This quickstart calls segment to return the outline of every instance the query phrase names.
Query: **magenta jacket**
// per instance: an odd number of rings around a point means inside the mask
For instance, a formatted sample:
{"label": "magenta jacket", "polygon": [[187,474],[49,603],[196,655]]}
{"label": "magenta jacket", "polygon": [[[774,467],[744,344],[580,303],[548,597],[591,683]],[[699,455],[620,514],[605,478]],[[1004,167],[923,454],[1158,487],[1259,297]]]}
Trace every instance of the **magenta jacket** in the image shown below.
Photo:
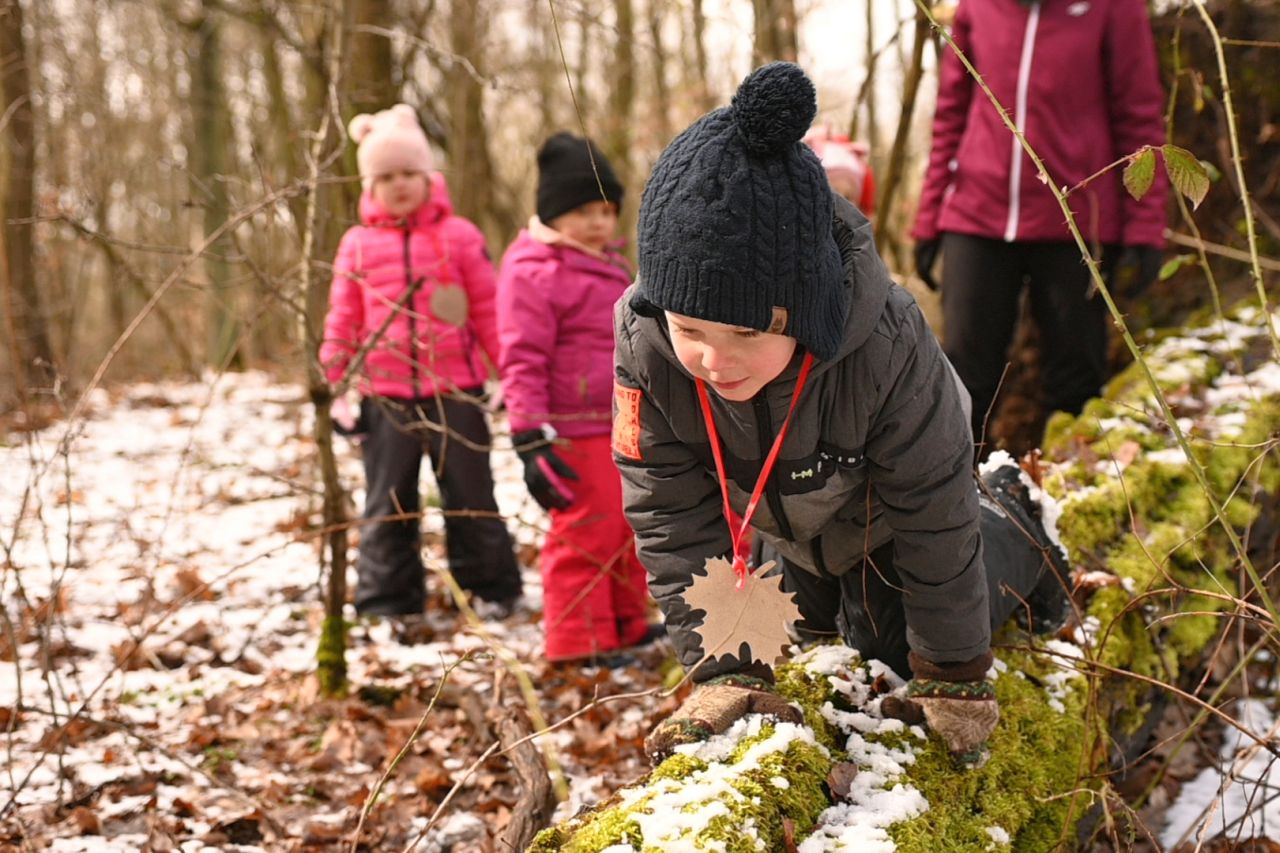
{"label": "magenta jacket", "polygon": [[517,432],[549,422],[561,436],[578,437],[610,433],[613,389],[613,307],[632,279],[625,258],[611,251],[606,261],[565,245],[550,245],[535,239],[524,229],[503,256],[498,284],[499,369],[512,432]]}
{"label": "magenta jacket", "polygon": [[[432,174],[431,199],[402,221],[392,220],[367,190],[360,198],[361,225],[351,227],[343,236],[335,259],[329,309],[319,356],[330,383],[340,380],[352,358],[375,335],[379,335],[366,354],[356,385],[362,393],[401,398],[426,397],[453,390],[478,388],[489,374],[477,350],[481,350],[496,364],[495,275],[480,231],[469,221],[454,214],[442,175]],[[396,307],[412,282],[422,281],[404,307]]]}
{"label": "magenta jacket", "polygon": [[[1036,4],[1013,0],[960,0],[951,34],[1044,163],[1056,185],[1069,188],[1144,145],[1158,146],[1164,142],[1163,93],[1145,0],[1041,0]],[[947,231],[1007,240],[1071,240],[1064,216],[1050,189],[1040,182],[1034,165],[950,47],[943,52],[931,151],[912,236],[921,241]],[[1156,182],[1140,202],[1123,190],[1119,166],[1068,196],[1074,216],[1087,241],[1162,247],[1167,181],[1160,166]]]}

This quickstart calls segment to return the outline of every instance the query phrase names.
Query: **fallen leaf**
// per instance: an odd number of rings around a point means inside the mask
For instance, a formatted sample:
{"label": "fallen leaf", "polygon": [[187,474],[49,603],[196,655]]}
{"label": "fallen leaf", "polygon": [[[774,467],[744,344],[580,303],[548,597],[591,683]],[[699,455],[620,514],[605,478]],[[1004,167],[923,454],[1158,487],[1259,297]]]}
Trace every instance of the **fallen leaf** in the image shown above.
{"label": "fallen leaf", "polygon": [[71,818],[78,828],[82,835],[99,835],[101,832],[101,825],[99,819],[95,813],[87,807],[82,806],[74,809],[71,814]]}
{"label": "fallen leaf", "polygon": [[854,780],[859,771],[857,765],[851,762],[840,762],[832,766],[827,778],[827,784],[834,800],[846,800]]}

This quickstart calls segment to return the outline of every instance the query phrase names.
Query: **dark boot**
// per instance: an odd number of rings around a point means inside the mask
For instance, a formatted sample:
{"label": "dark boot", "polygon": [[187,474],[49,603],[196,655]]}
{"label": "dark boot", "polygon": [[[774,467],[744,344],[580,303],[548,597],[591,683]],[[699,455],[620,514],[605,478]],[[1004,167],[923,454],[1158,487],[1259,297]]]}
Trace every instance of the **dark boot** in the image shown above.
{"label": "dark boot", "polygon": [[1070,567],[1063,549],[1050,538],[1044,526],[1042,505],[1031,497],[1031,488],[1024,479],[1022,469],[1010,459],[1004,464],[985,470],[982,474],[985,497],[993,500],[1018,530],[1017,535],[1030,538],[1043,556],[1038,578],[1034,586],[1025,596],[1026,606],[1014,609],[1021,625],[1038,634],[1054,634],[1066,624],[1071,615],[1071,599],[1068,593],[1070,581]]}

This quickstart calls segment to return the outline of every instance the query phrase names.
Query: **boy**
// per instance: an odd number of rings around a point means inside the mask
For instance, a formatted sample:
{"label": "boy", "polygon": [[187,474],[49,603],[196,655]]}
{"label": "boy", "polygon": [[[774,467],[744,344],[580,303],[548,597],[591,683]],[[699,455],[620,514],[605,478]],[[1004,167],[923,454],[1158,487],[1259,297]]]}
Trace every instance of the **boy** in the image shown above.
{"label": "boy", "polygon": [[1026,602],[1033,620],[1048,628],[1066,618],[1065,567],[1044,531],[1020,470],[1010,463],[988,474],[985,485],[999,503],[981,498],[974,482],[966,395],[909,293],[893,285],[874,249],[868,220],[830,190],[819,159],[800,141],[816,110],[813,86],[796,65],[773,62],[746,78],[730,106],[706,114],[673,141],[656,163],[642,198],[638,229],[640,278],[615,311],[616,365],[614,456],[622,473],[625,508],[674,646],[698,685],[683,707],[653,731],[645,747],[656,761],[678,744],[719,731],[750,710],[777,712],[769,666],[730,654],[705,661],[694,627],[700,622],[680,595],[709,558],[743,553],[725,517],[725,503],[755,529],[758,562],[775,558],[802,614],[799,633],[809,639],[838,634],[867,659],[878,658],[903,676],[915,674],[907,693],[959,758],[975,760],[999,716],[988,672],[991,629]]}

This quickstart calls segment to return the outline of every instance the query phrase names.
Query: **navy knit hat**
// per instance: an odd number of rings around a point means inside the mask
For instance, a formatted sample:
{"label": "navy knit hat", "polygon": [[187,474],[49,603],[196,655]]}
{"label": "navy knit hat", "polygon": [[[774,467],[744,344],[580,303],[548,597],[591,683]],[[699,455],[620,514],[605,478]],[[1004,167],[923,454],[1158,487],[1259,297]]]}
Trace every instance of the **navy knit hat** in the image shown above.
{"label": "navy knit hat", "polygon": [[655,164],[642,196],[638,224],[639,281],[631,304],[639,313],[654,317],[662,309],[694,318],[789,335],[819,359],[832,360],[840,348],[849,299],[840,254],[832,232],[833,204],[829,183],[820,161],[801,140],[817,112],[814,86],[797,65],[777,61],[757,69],[742,82],[730,105],[704,115],[671,142]]}
{"label": "navy knit hat", "polygon": [[546,140],[537,154],[538,172],[536,211],[541,222],[547,223],[559,216],[592,201],[609,201],[621,208],[624,189],[604,155],[592,141],[566,132],[558,132]]}

